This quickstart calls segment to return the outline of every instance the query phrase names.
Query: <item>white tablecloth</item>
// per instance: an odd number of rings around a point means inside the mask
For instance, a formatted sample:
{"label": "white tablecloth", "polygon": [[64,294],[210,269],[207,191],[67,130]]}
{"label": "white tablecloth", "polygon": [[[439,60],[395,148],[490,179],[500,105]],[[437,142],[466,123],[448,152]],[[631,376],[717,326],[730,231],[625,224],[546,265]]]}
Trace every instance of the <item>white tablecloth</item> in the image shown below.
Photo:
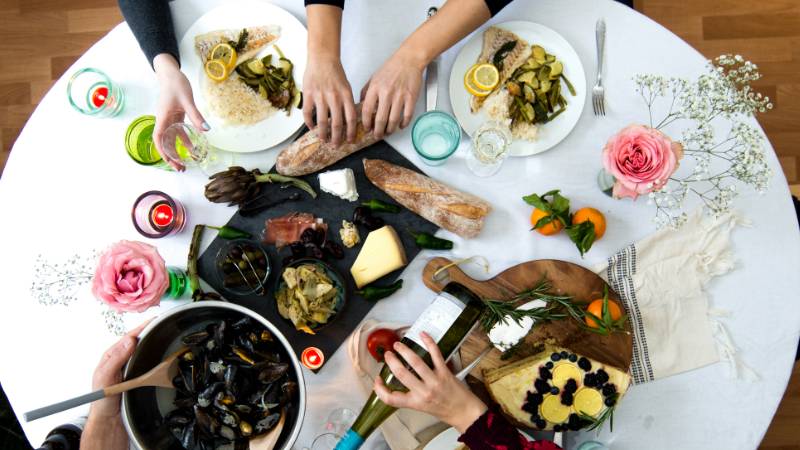
{"label": "white tablecloth", "polygon": [[[122,23],[87,52],[67,73],[84,66],[99,67],[124,86],[128,104],[118,118],[97,121],[72,111],[65,98],[65,77],[46,95],[17,140],[0,183],[0,275],[0,380],[17,414],[89,391],[92,371],[103,350],[117,339],[107,331],[100,315],[101,308],[85,288],[70,307],[43,307],[29,295],[34,257],[41,253],[55,261],[74,253],[86,253],[120,239],[142,239],[130,224],[130,206],[137,195],[148,189],[160,189],[182,200],[189,213],[188,231],[196,223],[224,223],[234,210],[207,202],[202,196],[203,177],[198,173],[177,174],[136,165],[124,154],[123,135],[132,118],[154,111],[157,84],[128,27]],[[610,0],[518,0],[490,22],[527,19],[553,27],[573,45],[583,62],[591,85],[595,69],[594,22],[601,16],[607,21],[607,117],[595,118],[588,104],[574,132],[552,151],[531,158],[510,160],[496,177],[484,180],[470,176],[463,158],[467,142],[445,166],[424,169],[432,176],[490,200],[495,207],[480,238],[467,242],[443,232],[443,236],[456,240],[456,255],[482,254],[491,258],[493,274],[514,263],[537,258],[558,258],[590,266],[600,262],[617,249],[652,232],[653,209],[644,202],[614,201],[597,190],[594,179],[600,167],[599,151],[608,136],[625,125],[645,120],[646,111],[630,80],[633,74],[643,72],[692,77],[703,72],[704,59],[684,42],[654,22]],[[773,151],[768,152],[776,175],[766,196],[745,191],[736,203],[755,226],[735,231],[734,242],[739,269],[713,283],[710,294],[714,306],[733,311],[726,323],[745,361],[762,376],[758,383],[729,379],[727,366],[719,364],[631,389],[615,415],[614,432],[602,431],[600,438],[616,449],[753,449],[759,444],[787,385],[800,330],[800,240],[786,182]],[[408,33],[423,20],[429,1],[347,0],[342,41],[344,65],[355,92]],[[564,237],[545,239],[528,233],[529,207],[520,200],[521,195],[560,187],[576,206],[594,205],[605,213],[609,221],[607,234],[582,261],[572,243]],[[297,447],[308,446],[331,410],[341,406],[359,410],[364,398],[357,386],[345,351],[339,350],[319,374],[306,373],[309,397],[308,412]],[[433,295],[422,285],[419,272],[432,253],[424,252],[406,268],[403,293],[377,304],[371,317],[412,322]],[[172,4],[179,37],[200,14],[223,1],[179,0]],[[191,232],[153,242],[171,265],[184,266]],[[82,408],[23,425],[32,444],[39,444],[48,430],[86,411]],[[450,111],[446,82],[458,45],[443,56],[438,107]],[[273,165],[276,150],[240,158],[239,163],[266,169]],[[414,159],[408,129],[387,139],[395,148]],[[173,301],[125,320],[129,327],[177,303]],[[275,0],[302,20],[305,13],[300,0]],[[367,442],[368,449],[385,446],[378,435]],[[588,440],[588,434],[573,435],[573,440]]]}

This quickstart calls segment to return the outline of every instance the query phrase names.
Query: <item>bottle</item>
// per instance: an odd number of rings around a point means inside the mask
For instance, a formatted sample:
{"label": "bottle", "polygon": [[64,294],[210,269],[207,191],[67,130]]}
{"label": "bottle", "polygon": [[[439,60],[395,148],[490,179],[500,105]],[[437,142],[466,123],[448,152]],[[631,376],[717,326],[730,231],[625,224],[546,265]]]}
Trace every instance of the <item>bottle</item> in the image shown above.
{"label": "bottle", "polygon": [[86,417],[81,417],[70,423],[59,426],[48,433],[44,442],[37,450],[79,450],[80,444],[80,438],[86,422]]}
{"label": "bottle", "polygon": [[[466,338],[477,322],[484,309],[484,303],[476,294],[460,284],[453,282],[447,284],[441,292],[423,312],[400,341],[407,346],[431,367],[432,360],[420,337],[420,333],[424,331],[436,341],[445,361],[451,357]],[[334,450],[354,450],[359,448],[367,437],[387,418],[395,412],[396,408],[385,405],[373,391],[354,423],[337,444]],[[385,363],[379,375],[390,390],[407,390],[392,373]]]}

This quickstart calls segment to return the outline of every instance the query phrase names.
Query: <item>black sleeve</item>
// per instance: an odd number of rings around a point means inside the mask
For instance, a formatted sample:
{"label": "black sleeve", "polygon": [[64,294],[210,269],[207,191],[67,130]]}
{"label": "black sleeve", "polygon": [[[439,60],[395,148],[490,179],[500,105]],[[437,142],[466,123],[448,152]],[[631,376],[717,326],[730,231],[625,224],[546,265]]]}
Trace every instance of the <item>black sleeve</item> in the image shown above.
{"label": "black sleeve", "polygon": [[119,6],[125,19],[137,40],[148,61],[152,66],[154,57],[162,53],[167,53],[173,55],[180,62],[177,41],[175,35],[170,9],[167,0],[118,0]]}
{"label": "black sleeve", "polygon": [[495,16],[495,15],[514,0],[485,0],[485,2],[490,11],[491,16]]}
{"label": "black sleeve", "polygon": [[328,5],[337,6],[343,9],[344,7],[345,0],[304,0],[305,6],[308,6],[314,4],[324,4]]}

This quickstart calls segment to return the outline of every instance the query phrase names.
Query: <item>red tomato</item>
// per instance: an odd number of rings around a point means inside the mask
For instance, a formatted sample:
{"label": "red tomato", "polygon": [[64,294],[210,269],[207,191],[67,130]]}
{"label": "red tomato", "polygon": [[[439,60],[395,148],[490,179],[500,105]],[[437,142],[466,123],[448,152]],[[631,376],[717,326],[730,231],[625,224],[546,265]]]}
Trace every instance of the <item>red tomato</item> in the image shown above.
{"label": "red tomato", "polygon": [[385,352],[391,350],[395,342],[399,342],[400,338],[392,329],[379,328],[371,332],[367,339],[367,346],[368,350],[374,359],[379,362],[383,362]]}

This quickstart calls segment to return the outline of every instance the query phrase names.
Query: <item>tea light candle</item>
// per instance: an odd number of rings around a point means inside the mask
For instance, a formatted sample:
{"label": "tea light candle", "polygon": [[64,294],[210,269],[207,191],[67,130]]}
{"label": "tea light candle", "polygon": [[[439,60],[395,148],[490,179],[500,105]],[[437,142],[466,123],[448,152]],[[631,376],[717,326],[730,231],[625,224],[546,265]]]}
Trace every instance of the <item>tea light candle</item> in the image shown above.
{"label": "tea light candle", "polygon": [[91,106],[98,109],[104,105],[108,97],[109,91],[108,87],[104,85],[99,85],[92,90],[90,94]]}
{"label": "tea light candle", "polygon": [[148,238],[159,238],[180,232],[184,227],[186,219],[183,205],[166,194],[160,191],[148,191],[141,195],[134,203],[132,210],[132,218],[134,226],[139,233]]}
{"label": "tea light candle", "polygon": [[158,229],[162,229],[166,228],[173,223],[174,217],[174,209],[166,202],[160,202],[153,205],[150,216],[152,225]]}
{"label": "tea light candle", "polygon": [[315,370],[320,369],[324,362],[324,355],[321,350],[315,347],[309,347],[302,351],[301,357],[301,361],[304,366],[311,370]]}

